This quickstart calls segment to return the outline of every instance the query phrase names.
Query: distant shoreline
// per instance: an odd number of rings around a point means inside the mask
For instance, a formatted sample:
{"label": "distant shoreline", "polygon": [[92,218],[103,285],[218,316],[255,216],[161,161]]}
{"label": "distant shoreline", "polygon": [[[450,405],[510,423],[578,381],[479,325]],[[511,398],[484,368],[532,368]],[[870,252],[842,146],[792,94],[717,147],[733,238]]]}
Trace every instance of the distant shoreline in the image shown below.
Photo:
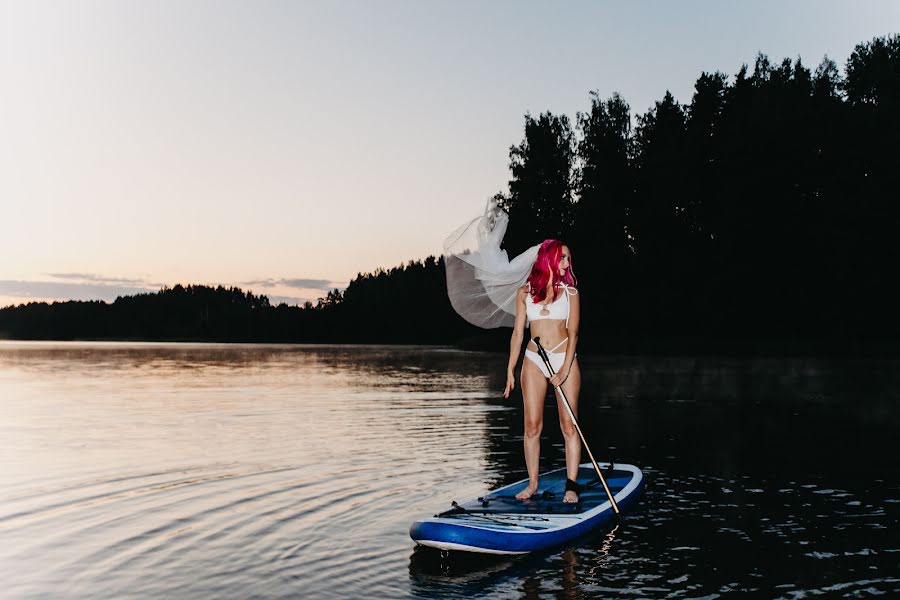
{"label": "distant shoreline", "polygon": [[[900,342],[888,341],[797,341],[753,341],[739,340],[721,341],[668,339],[644,343],[634,342],[604,343],[579,350],[579,354],[590,356],[644,356],[701,357],[705,356],[747,358],[838,358],[843,359],[866,358],[900,358]],[[340,346],[377,347],[416,347],[506,354],[508,350],[508,334],[496,334],[462,340],[457,343],[310,341],[224,340],[206,339],[97,338],[57,339],[38,339],[0,338],[0,343],[36,343],[59,344],[100,343],[195,344],[241,346],[304,346],[317,347]],[[498,345],[498,339],[506,339],[503,345]]]}

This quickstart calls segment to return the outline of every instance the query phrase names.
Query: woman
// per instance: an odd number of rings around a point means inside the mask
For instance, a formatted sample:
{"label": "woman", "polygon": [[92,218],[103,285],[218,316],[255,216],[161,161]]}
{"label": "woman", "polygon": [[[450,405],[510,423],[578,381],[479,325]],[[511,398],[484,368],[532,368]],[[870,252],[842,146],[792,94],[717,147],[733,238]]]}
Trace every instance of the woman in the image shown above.
{"label": "woman", "polygon": [[[490,201],[485,213],[457,229],[444,242],[444,255],[448,295],[453,308],[469,322],[482,328],[513,327],[506,388],[503,395],[507,398],[514,387],[514,370],[524,336],[524,328],[529,322],[532,336],[539,337],[548,353],[556,375],[551,377],[539,356],[533,339],[527,344],[521,374],[525,413],[525,455],[530,484],[516,496],[525,501],[537,492],[540,443],[543,410],[548,378],[553,386],[561,385],[576,415],[580,381],[580,371],[575,357],[580,309],[568,247],[556,240],[549,240],[526,250],[511,260],[501,246],[508,223],[508,215]],[[557,400],[566,451],[567,480],[564,502],[578,502],[578,487],[576,483],[581,451],[580,438],[558,395]]]}
{"label": "woman", "polygon": [[[576,349],[580,312],[580,302],[576,289],[569,248],[557,240],[546,240],[540,246],[526,284],[519,288],[516,301],[516,316],[510,343],[510,353],[504,397],[508,398],[515,385],[514,368],[518,361],[526,324],[530,327],[531,339],[527,344],[521,374],[525,419],[524,450],[530,484],[515,497],[525,501],[538,492],[540,440],[543,422],[543,411],[548,379],[551,385],[562,387],[576,416],[581,377],[576,357]],[[581,455],[581,443],[576,429],[564,406],[564,401],[557,391],[557,407],[565,444],[567,476],[565,502],[578,502],[578,486],[576,482]],[[535,338],[539,338],[547,353],[555,374],[551,375],[537,351]]]}

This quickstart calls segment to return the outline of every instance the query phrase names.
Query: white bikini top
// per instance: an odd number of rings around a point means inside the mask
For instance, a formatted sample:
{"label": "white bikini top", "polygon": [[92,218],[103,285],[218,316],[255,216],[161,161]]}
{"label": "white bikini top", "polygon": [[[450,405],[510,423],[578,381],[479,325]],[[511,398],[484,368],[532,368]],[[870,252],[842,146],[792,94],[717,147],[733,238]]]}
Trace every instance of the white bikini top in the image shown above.
{"label": "white bikini top", "polygon": [[[525,306],[526,304],[526,318],[528,322],[547,319],[565,320],[567,329],[570,310],[570,305],[569,296],[578,294],[576,289],[563,283],[560,283],[563,293],[560,293],[554,301],[546,305],[539,303],[535,303],[531,293],[526,293]],[[540,314],[545,308],[548,314]]]}

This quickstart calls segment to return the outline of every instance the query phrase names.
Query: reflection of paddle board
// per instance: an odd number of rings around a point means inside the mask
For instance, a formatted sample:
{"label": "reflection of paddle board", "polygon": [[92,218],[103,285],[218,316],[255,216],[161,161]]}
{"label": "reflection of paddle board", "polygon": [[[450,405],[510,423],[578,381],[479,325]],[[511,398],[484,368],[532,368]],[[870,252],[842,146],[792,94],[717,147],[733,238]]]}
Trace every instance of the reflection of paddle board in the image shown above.
{"label": "reflection of paddle board", "polygon": [[[540,550],[567,542],[614,518],[615,514],[601,483],[597,482],[580,492],[578,504],[563,503],[566,473],[564,468],[540,475],[540,490],[530,501],[515,500],[515,494],[527,487],[527,479],[512,484],[489,493],[482,497],[461,503],[443,513],[413,522],[410,528],[410,535],[417,543],[441,549],[500,554],[519,554]],[[616,463],[611,471],[608,463],[598,463],[619,507],[623,511],[633,503],[643,488],[643,474],[636,466]],[[580,465],[578,480],[579,484],[590,484],[597,475],[590,462]]]}

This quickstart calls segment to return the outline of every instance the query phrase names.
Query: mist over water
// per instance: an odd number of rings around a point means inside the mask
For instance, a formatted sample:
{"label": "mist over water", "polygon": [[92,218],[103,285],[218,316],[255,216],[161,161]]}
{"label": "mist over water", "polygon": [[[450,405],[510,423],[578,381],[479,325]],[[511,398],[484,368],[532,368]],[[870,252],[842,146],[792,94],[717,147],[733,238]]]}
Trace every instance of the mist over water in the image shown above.
{"label": "mist over water", "polygon": [[[895,438],[900,422],[900,360],[866,360],[579,357],[585,375],[580,420],[597,459],[634,463],[646,471],[647,493],[617,526],[553,551],[519,558],[449,557],[416,546],[407,536],[410,521],[523,476],[521,398],[502,400],[506,356],[427,347],[211,345],[195,344],[0,342],[0,596],[13,598],[316,597],[709,597],[742,590],[785,599],[825,593],[852,596],[900,591],[900,542],[895,538],[900,500]],[[555,406],[547,402],[542,455],[544,471],[565,464]]]}

